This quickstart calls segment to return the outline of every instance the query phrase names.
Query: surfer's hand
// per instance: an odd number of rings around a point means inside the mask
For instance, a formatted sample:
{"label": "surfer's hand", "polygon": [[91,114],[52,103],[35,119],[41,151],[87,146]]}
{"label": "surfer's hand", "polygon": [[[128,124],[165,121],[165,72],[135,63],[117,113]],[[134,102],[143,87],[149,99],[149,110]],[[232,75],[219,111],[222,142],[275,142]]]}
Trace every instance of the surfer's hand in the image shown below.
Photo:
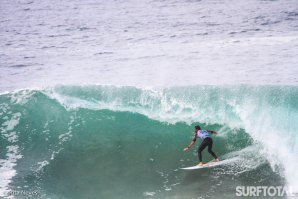
{"label": "surfer's hand", "polygon": [[186,151],[190,148],[187,147],[182,150],[185,151]]}

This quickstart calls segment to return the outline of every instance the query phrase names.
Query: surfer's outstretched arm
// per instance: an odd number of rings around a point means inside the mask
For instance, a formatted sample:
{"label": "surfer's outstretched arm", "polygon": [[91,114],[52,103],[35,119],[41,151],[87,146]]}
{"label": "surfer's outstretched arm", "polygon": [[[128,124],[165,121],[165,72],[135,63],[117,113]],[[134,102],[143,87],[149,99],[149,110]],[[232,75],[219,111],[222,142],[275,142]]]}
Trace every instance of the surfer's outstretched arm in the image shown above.
{"label": "surfer's outstretched arm", "polygon": [[187,151],[193,144],[194,146],[194,144],[196,140],[196,136],[194,136],[194,138],[189,145],[185,148],[184,147],[184,151]]}

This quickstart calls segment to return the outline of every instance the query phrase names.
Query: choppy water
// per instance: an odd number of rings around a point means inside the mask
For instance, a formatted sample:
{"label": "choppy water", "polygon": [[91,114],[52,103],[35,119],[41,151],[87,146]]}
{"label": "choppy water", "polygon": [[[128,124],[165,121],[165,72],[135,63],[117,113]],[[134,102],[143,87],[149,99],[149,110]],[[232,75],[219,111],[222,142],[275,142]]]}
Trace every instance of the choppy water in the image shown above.
{"label": "choppy water", "polygon": [[259,1],[255,0],[247,1],[159,1],[97,1],[93,0],[81,1],[36,1],[28,0],[18,1],[2,0],[0,10],[0,63],[1,69],[0,90],[10,90],[27,87],[38,87],[46,85],[52,86],[58,83],[65,84],[109,84],[143,86],[159,86],[205,84],[286,84],[297,85],[298,69],[297,65],[298,41],[298,8],[296,0],[278,1]]}
{"label": "choppy water", "polygon": [[[298,6],[296,0],[281,1],[96,1],[15,1],[1,0],[0,5],[0,122],[0,198],[29,198],[23,195],[8,195],[13,191],[37,192],[39,198],[209,198],[234,198],[235,187],[241,185],[291,186],[298,192],[297,172],[298,164],[298,125],[298,69],[297,65],[298,43]],[[219,131],[221,135],[214,137],[214,149],[221,158],[233,158],[233,163],[210,169],[184,172],[178,168],[192,165],[197,162],[196,147],[189,153],[181,152],[191,139],[192,126],[199,123],[205,128]],[[210,160],[209,154],[204,154],[204,160]]]}

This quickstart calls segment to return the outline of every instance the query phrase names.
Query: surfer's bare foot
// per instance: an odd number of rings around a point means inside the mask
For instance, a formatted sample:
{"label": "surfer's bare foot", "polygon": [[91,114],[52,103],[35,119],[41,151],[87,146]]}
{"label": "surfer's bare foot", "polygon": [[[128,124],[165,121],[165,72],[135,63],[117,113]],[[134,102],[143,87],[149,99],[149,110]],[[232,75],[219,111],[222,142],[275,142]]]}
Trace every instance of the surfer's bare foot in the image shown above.
{"label": "surfer's bare foot", "polygon": [[215,162],[219,162],[220,160],[218,158],[213,161]]}
{"label": "surfer's bare foot", "polygon": [[201,162],[199,162],[198,166],[203,166],[203,163]]}

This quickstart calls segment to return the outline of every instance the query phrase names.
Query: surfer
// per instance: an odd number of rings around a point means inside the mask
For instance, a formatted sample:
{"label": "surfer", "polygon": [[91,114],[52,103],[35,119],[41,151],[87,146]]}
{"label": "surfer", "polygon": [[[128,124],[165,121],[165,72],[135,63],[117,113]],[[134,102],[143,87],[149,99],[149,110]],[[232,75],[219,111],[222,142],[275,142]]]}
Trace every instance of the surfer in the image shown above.
{"label": "surfer", "polygon": [[189,143],[188,147],[184,148],[184,151],[187,151],[195,142],[198,137],[202,140],[202,141],[198,149],[198,154],[199,162],[198,166],[202,166],[203,165],[202,160],[202,152],[208,145],[208,151],[214,158],[217,163],[219,160],[215,153],[212,150],[213,141],[211,137],[211,134],[217,134],[217,132],[209,130],[202,130],[200,126],[199,125],[194,127],[194,137],[190,144]]}

